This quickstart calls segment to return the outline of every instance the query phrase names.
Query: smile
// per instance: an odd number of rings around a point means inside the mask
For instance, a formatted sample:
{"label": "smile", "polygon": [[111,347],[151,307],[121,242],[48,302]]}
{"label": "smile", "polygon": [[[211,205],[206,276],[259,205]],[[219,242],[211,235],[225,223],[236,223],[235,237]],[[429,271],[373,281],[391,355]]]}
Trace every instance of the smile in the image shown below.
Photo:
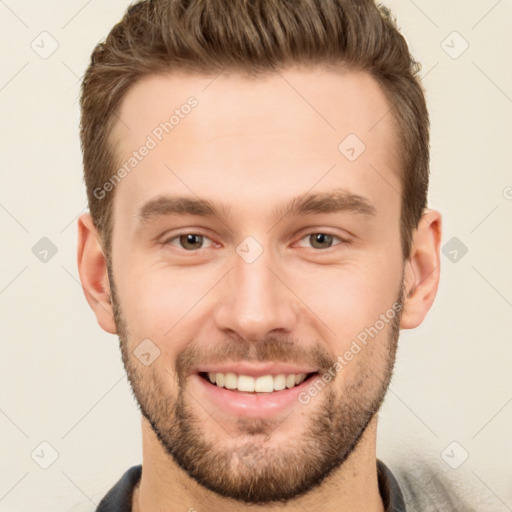
{"label": "smile", "polygon": [[225,373],[217,372],[204,372],[199,375],[218,387],[244,392],[255,393],[269,393],[286,389],[290,389],[300,384],[307,378],[314,374],[299,373],[295,374],[294,373],[286,374],[282,373],[274,375],[270,374],[254,377],[247,375],[229,372]]}

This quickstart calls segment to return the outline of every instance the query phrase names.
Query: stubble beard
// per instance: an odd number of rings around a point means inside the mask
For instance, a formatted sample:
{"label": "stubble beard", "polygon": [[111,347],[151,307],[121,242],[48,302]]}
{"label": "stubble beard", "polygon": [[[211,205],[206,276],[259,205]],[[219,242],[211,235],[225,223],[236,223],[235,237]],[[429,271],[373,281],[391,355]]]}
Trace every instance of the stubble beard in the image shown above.
{"label": "stubble beard", "polygon": [[[379,364],[374,368],[365,363],[360,353],[349,363],[357,365],[352,378],[341,391],[335,389],[336,378],[331,382],[306,406],[298,403],[287,418],[279,420],[238,418],[236,424],[238,435],[234,437],[226,431],[225,435],[212,418],[210,422],[225,439],[213,439],[208,424],[196,411],[204,411],[187,389],[187,381],[176,367],[177,397],[169,396],[163,385],[164,375],[156,373],[151,366],[145,368],[127,348],[133,347],[126,321],[123,317],[110,269],[111,297],[123,361],[132,390],[141,412],[151,426],[162,447],[175,463],[199,484],[221,496],[249,504],[259,505],[288,501],[302,496],[321,484],[328,476],[341,467],[356,447],[367,427],[378,411],[384,399],[392,374],[399,334],[401,307],[388,325],[388,332],[369,343],[363,350],[373,350],[375,357],[365,359]],[[272,432],[279,431],[281,424],[294,427],[294,418],[304,418],[297,413],[312,405],[312,410],[299,435],[289,439],[289,444],[272,445]],[[270,339],[262,343],[256,358],[268,361],[267,354],[276,352],[276,344]],[[396,304],[403,305],[403,279]],[[377,349],[372,343],[385,343]],[[167,372],[167,379],[173,379]]]}

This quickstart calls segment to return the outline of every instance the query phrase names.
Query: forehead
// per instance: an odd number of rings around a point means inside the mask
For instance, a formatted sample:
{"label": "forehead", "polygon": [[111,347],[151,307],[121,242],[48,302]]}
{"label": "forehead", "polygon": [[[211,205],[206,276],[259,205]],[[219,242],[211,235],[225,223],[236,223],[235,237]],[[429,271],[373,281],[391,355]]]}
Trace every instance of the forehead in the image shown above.
{"label": "forehead", "polygon": [[131,87],[123,100],[112,135],[112,142],[119,168],[124,165],[126,171],[115,189],[115,209],[135,212],[143,203],[157,195],[183,193],[231,203],[243,207],[258,205],[262,209],[310,190],[321,191],[342,186],[355,193],[370,196],[376,201],[399,201],[400,182],[398,169],[393,157],[395,145],[393,122],[389,105],[381,88],[369,74],[362,72],[304,68],[290,68],[265,76],[249,77],[238,74],[223,74],[213,76],[179,73],[146,77]]}

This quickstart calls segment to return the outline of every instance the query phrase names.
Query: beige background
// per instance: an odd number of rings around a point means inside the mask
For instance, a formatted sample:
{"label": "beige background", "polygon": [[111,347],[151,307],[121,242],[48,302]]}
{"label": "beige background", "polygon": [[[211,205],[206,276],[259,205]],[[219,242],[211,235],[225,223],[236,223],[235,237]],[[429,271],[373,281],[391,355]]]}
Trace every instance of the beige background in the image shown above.
{"label": "beige background", "polygon": [[[0,109],[1,158],[0,219],[3,245],[0,260],[0,316],[1,319],[0,395],[0,511],[91,511],[127,468],[141,462],[140,419],[124,374],[116,338],[101,331],[83,296],[75,263],[76,218],[87,206],[82,180],[78,130],[78,86],[93,47],[119,18],[128,4],[127,0],[0,0]],[[438,481],[453,482],[480,512],[512,510],[512,1],[395,0],[386,2],[394,10],[414,55],[423,65],[422,69],[432,121],[432,174],[429,206],[444,213],[443,245],[464,243],[468,251],[449,245],[442,257],[442,278],[436,303],[421,328],[403,332],[395,375],[381,415],[378,454],[395,472],[433,469],[429,477],[422,476],[421,487],[428,496]],[[36,255],[47,237],[58,251],[44,263]],[[31,41],[41,54],[58,41],[58,48],[47,59],[32,50]],[[39,466],[51,463],[54,449],[59,456],[47,470]]]}

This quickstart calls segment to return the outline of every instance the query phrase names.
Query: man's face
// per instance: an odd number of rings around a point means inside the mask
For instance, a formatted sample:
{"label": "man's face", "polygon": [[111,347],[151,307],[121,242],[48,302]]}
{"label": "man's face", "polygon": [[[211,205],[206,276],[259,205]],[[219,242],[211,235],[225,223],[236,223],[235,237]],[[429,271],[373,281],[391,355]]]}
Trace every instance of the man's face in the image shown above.
{"label": "man's face", "polygon": [[[111,270],[112,298],[124,362],[136,399],[165,451],[191,476],[206,487],[222,495],[254,503],[288,499],[310,490],[347,459],[378,409],[390,379],[398,334],[404,265],[400,241],[400,184],[397,165],[392,158],[394,140],[388,103],[376,82],[365,73],[294,69],[254,80],[236,75],[203,78],[189,74],[146,78],[134,86],[124,99],[113,137],[121,166],[143,145],[151,147],[115,188]],[[222,381],[229,387],[263,385],[261,392],[222,388],[210,382],[208,373]],[[207,200],[216,212],[182,201],[172,206],[170,199]],[[166,121],[179,108],[179,120],[167,134],[160,124]],[[307,378],[296,386],[278,389],[294,380],[293,374],[307,374]],[[181,108],[191,96],[198,100],[194,108]]]}

